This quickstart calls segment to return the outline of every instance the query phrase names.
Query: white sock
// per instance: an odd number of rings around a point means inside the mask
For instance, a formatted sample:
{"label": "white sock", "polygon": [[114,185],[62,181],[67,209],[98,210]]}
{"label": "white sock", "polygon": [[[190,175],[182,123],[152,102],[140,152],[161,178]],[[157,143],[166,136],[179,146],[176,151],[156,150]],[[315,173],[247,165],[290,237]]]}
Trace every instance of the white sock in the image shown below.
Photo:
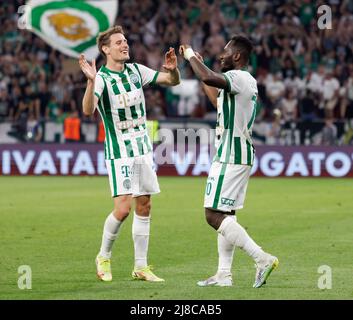
{"label": "white sock", "polygon": [[137,215],[134,211],[134,215],[132,227],[132,232],[134,244],[135,256],[135,268],[143,268],[147,266],[147,258],[148,248],[150,229],[150,217],[145,217]]}
{"label": "white sock", "polygon": [[238,247],[242,249],[258,263],[265,258],[266,254],[250,237],[242,226],[233,219],[227,216],[222,222],[217,232],[224,236],[227,241]]}
{"label": "white sock", "polygon": [[218,237],[217,241],[218,245],[218,253],[219,257],[218,264],[218,269],[217,273],[231,273],[231,269],[235,247],[232,243],[228,242],[222,234],[218,233]]}
{"label": "white sock", "polygon": [[111,214],[109,214],[105,221],[103,233],[101,246],[99,255],[105,258],[110,259],[111,257],[111,250],[115,240],[118,234],[122,221],[117,220],[113,214],[112,212]]}

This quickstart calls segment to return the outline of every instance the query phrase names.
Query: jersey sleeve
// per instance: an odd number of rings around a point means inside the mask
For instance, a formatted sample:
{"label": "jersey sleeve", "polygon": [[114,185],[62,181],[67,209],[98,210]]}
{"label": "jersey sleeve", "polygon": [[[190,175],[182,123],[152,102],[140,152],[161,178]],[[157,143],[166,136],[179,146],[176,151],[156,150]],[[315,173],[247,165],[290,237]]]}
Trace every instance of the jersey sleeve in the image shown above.
{"label": "jersey sleeve", "polygon": [[100,99],[103,92],[104,86],[105,85],[104,82],[103,77],[98,74],[97,73],[95,80],[95,84],[94,93],[97,98]]}
{"label": "jersey sleeve", "polygon": [[155,84],[158,76],[159,72],[140,64],[135,64],[140,74],[142,81],[142,86],[144,86],[150,84],[152,85]]}
{"label": "jersey sleeve", "polygon": [[227,91],[232,93],[233,94],[237,94],[241,93],[244,89],[245,85],[245,80],[243,74],[240,70],[232,70],[222,74],[227,82]]}

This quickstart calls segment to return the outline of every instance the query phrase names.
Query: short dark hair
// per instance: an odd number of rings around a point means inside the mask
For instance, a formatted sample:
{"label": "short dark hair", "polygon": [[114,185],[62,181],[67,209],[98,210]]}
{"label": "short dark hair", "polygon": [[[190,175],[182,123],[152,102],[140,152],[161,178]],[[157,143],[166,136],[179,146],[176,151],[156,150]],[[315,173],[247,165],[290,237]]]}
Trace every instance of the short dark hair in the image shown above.
{"label": "short dark hair", "polygon": [[99,33],[97,39],[97,43],[99,51],[104,57],[105,59],[106,57],[106,56],[102,48],[105,45],[109,45],[110,43],[110,36],[117,33],[120,33],[124,35],[124,32],[122,27],[116,25],[112,27],[103,32]]}
{"label": "short dark hair", "polygon": [[240,35],[233,35],[231,39],[231,43],[232,47],[237,49],[241,56],[241,58],[245,64],[248,64],[253,48],[253,44],[252,43],[246,36]]}

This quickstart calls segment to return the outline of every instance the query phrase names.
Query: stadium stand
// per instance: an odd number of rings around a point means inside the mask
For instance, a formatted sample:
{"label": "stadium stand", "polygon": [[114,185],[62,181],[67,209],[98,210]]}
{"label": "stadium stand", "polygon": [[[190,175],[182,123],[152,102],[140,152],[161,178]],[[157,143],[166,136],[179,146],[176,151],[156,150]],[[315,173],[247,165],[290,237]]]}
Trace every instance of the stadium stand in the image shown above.
{"label": "stadium stand", "polygon": [[[336,145],[353,143],[352,135],[353,101],[353,0],[316,2],[315,6],[310,0],[288,1],[196,0],[192,1],[120,0],[118,17],[116,23],[123,25],[129,41],[133,60],[156,69],[161,69],[164,54],[170,46],[178,48],[181,43],[188,43],[203,56],[207,65],[214,70],[220,70],[217,57],[232,34],[244,33],[250,36],[255,46],[249,69],[258,81],[259,95],[259,108],[253,134],[256,144],[279,144],[283,145],[320,144]],[[84,77],[74,61],[52,48],[32,33],[17,27],[18,16],[17,8],[26,1],[1,2],[0,10],[0,141],[44,141],[46,125],[50,123],[51,128],[62,126],[68,116],[77,111],[82,122],[95,127],[96,136],[88,138],[86,134],[81,135],[83,141],[98,141],[99,137],[99,119],[97,115],[90,118],[83,116],[80,108],[85,85]],[[148,118],[162,122],[175,121],[215,122],[215,111],[203,93],[188,66],[180,59],[183,80],[180,87],[146,89],[147,111]],[[317,26],[317,7],[321,4],[328,4],[332,10],[332,29],[320,30]],[[99,58],[96,64],[100,65],[104,62]]]}

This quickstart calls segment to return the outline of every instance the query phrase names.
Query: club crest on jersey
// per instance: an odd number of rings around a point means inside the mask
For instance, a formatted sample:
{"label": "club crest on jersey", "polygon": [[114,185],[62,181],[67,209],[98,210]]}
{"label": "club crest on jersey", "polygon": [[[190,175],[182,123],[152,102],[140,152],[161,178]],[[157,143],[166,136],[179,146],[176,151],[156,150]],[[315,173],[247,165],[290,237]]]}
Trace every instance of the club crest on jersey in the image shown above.
{"label": "club crest on jersey", "polygon": [[139,79],[137,75],[133,73],[130,75],[130,79],[133,84],[135,84],[139,82]]}
{"label": "club crest on jersey", "polygon": [[131,180],[129,179],[125,179],[123,182],[123,187],[127,190],[131,189]]}

